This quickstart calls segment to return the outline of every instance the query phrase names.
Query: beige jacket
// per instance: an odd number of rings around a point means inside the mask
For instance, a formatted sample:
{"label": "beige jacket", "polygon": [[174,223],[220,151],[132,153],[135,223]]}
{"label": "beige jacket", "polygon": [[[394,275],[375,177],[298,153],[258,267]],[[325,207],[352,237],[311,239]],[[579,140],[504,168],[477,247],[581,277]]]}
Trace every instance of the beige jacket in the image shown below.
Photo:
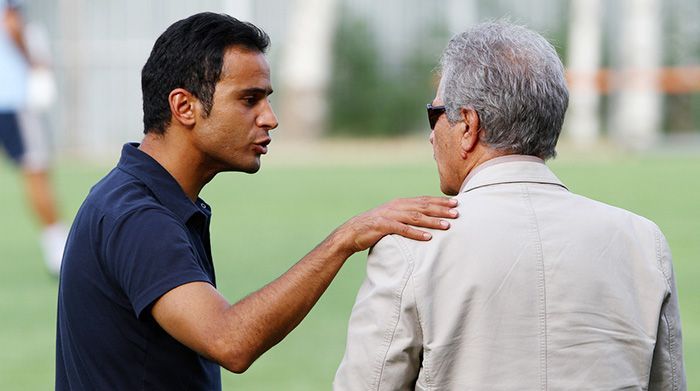
{"label": "beige jacket", "polygon": [[569,192],[541,160],[512,157],[493,161],[467,180],[458,198],[460,216],[449,231],[435,231],[430,242],[411,241],[398,236],[385,237],[370,251],[366,279],[361,287],[350,318],[346,352],[334,381],[334,390],[685,390],[679,311],[669,246],[655,223],[631,213]]}

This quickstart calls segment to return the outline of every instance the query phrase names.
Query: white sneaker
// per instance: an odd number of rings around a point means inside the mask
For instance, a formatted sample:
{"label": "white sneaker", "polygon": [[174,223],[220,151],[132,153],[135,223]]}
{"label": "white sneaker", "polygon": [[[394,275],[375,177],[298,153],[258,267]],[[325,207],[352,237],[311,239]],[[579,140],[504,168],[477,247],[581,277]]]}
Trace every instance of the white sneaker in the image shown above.
{"label": "white sneaker", "polygon": [[55,276],[59,275],[64,250],[68,232],[65,226],[60,223],[55,223],[44,228],[41,234],[41,243],[44,256],[44,260],[47,268],[50,273]]}

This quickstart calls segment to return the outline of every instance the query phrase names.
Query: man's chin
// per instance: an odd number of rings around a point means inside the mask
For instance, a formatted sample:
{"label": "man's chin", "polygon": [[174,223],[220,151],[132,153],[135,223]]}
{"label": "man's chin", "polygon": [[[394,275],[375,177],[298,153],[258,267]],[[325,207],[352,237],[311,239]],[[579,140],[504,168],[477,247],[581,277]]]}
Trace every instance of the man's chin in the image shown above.
{"label": "man's chin", "polygon": [[257,164],[246,168],[242,170],[244,172],[249,174],[253,174],[258,172],[261,168],[261,164],[258,162]]}
{"label": "man's chin", "polygon": [[234,165],[235,164],[229,164],[227,168],[221,171],[235,172],[239,172],[251,174],[257,173],[261,167],[261,163],[259,159],[256,159],[255,161],[248,164],[243,164],[239,163]]}
{"label": "man's chin", "polygon": [[249,161],[241,167],[241,171],[249,174],[253,174],[258,172],[260,170],[261,166],[261,157],[260,155],[256,155]]}
{"label": "man's chin", "polygon": [[440,188],[441,186],[441,192],[447,196],[455,196],[460,193],[458,189],[454,189],[451,187],[447,185],[441,183]]}

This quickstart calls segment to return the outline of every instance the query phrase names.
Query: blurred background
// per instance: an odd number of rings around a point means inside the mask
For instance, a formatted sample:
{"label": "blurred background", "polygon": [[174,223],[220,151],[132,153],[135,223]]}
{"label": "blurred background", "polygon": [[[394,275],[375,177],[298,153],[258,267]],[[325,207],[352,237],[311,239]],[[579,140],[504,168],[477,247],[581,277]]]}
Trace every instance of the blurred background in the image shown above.
{"label": "blurred background", "polygon": [[[428,138],[425,104],[433,99],[437,80],[434,69],[449,37],[483,20],[506,18],[540,32],[556,47],[567,69],[571,98],[554,170],[573,191],[639,213],[657,222],[668,238],[673,251],[681,300],[689,389],[699,389],[700,375],[700,264],[700,126],[700,4],[699,0],[399,0],[100,0],[23,0],[22,5],[29,50],[52,70],[39,87],[39,95],[52,98],[42,104],[44,129],[54,157],[53,180],[63,217],[69,223],[90,187],[114,165],[123,143],[142,138],[140,72],[156,38],[172,23],[199,11],[223,12],[258,25],[270,35],[272,43],[268,56],[272,67],[273,106],[281,121],[262,171],[255,176],[225,175],[212,182],[202,195],[216,208],[211,234],[221,289],[232,302],[275,278],[346,218],[397,196],[440,193]],[[36,244],[36,224],[23,202],[21,178],[7,159],[0,159],[0,347],[0,389],[49,389],[53,380],[56,280],[45,276]],[[300,327],[242,376],[224,375],[225,388],[263,390],[327,390],[343,353],[347,318],[364,273],[364,254],[359,254],[344,268],[328,292]]]}
{"label": "blurred background", "polygon": [[586,148],[605,138],[624,148],[649,149],[669,140],[696,138],[700,132],[700,3],[696,0],[534,0],[527,3],[515,0],[451,0],[447,1],[387,0],[379,2],[366,0],[200,0],[196,1],[164,0],[138,1],[24,0],[26,18],[33,26],[42,26],[48,38],[59,95],[49,117],[58,152],[101,156],[105,151],[113,153],[126,140],[138,140],[141,130],[140,71],[157,36],[171,23],[196,12],[206,10],[228,13],[262,27],[272,38],[270,54],[275,89],[274,104],[281,121],[276,136],[282,141],[334,136],[395,136],[425,132],[424,105],[434,97],[434,67],[449,37],[480,21],[505,17],[539,31],[556,46],[568,70],[572,96],[564,138]]}

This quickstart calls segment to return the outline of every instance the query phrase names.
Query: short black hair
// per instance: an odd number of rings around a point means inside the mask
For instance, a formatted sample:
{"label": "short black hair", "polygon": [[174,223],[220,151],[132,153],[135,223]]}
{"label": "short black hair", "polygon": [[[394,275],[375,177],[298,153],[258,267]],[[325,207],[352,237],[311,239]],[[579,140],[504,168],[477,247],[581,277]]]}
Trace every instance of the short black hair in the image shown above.
{"label": "short black hair", "polygon": [[177,88],[186,89],[202,102],[206,115],[210,113],[213,103],[213,97],[216,84],[220,79],[225,51],[232,46],[240,46],[264,53],[270,43],[268,35],[261,29],[250,23],[240,21],[228,15],[208,12],[196,14],[172,24],[156,41],[148,59],[142,70],[141,79],[143,99],[143,111],[144,133],[163,134],[170,123],[171,114],[168,98],[171,91]]}

